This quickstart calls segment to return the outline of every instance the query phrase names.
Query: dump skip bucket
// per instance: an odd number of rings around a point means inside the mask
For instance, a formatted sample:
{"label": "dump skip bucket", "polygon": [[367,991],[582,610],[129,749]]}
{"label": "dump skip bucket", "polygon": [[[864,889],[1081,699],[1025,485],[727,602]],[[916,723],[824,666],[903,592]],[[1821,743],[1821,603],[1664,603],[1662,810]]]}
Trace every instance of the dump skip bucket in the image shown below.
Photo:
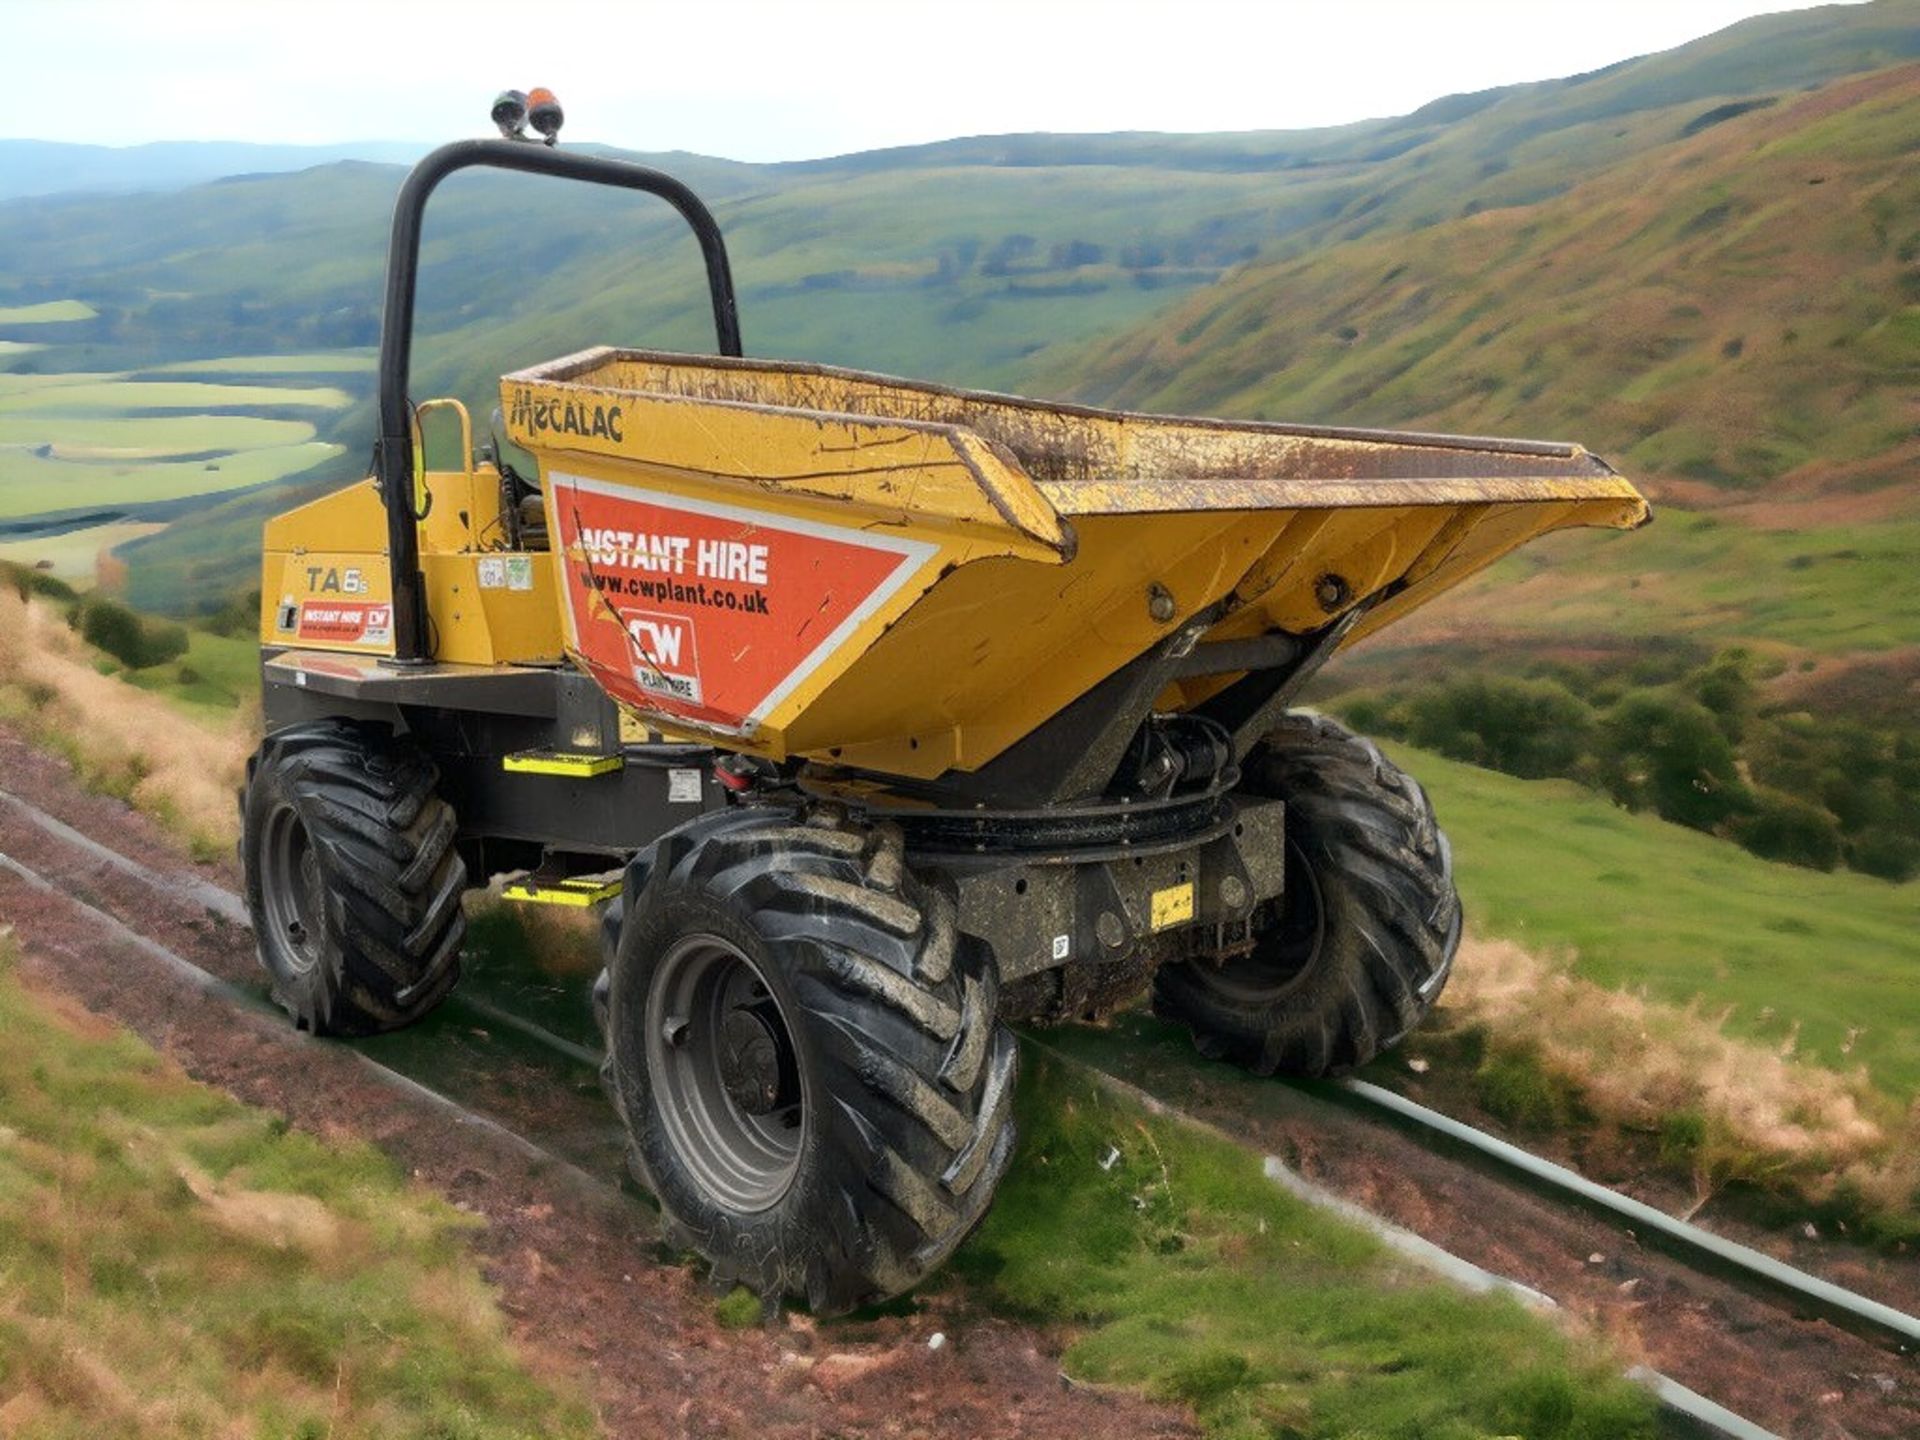
{"label": "dump skip bucket", "polygon": [[[1145,416],[1053,405],[798,364],[698,358],[600,348],[505,377],[502,387],[510,437],[537,457],[576,658],[616,698],[663,728],[725,736],[733,746],[777,757],[798,753],[912,778],[978,768],[1136,657],[1205,615],[1204,643],[1318,633],[1363,606],[1347,642],[1380,628],[1539,534],[1572,525],[1637,526],[1649,512],[1633,486],[1577,445]],[[1233,676],[1207,674],[1175,682],[1159,707],[1180,710],[1218,692]]]}

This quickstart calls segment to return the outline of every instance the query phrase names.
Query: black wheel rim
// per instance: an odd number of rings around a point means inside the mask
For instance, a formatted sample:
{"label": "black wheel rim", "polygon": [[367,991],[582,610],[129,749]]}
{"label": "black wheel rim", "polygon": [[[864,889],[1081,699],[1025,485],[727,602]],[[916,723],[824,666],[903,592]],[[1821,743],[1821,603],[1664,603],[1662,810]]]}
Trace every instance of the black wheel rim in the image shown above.
{"label": "black wheel rim", "polygon": [[1250,1006],[1269,1005],[1295,988],[1316,968],[1326,932],[1323,892],[1310,860],[1292,838],[1287,839],[1284,887],[1277,920],[1257,931],[1252,952],[1235,958],[1209,970],[1210,987],[1232,1001]]}
{"label": "black wheel rim", "polygon": [[317,854],[303,822],[291,806],[280,806],[271,813],[264,828],[259,858],[263,907],[266,923],[261,939],[271,957],[292,974],[308,974],[320,963],[324,934],[324,883]]}
{"label": "black wheel rim", "polygon": [[806,1091],[788,1018],[762,970],[734,945],[712,934],[684,936],[658,962],[648,996],[645,1051],[660,1122],[684,1169],[720,1206],[751,1214],[770,1208],[787,1192],[798,1169],[807,1127]]}

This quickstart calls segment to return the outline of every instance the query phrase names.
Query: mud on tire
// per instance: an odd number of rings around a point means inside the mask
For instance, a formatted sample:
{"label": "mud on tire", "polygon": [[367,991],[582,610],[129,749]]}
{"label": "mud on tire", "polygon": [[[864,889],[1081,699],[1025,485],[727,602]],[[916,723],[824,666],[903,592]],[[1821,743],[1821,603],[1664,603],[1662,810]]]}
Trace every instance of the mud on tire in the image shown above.
{"label": "mud on tire", "polygon": [[437,794],[437,767],[415,747],[378,727],[328,721],[284,729],[269,736],[248,766],[241,845],[247,902],[273,995],[301,1029],[349,1037],[394,1029],[420,1019],[443,999],[456,982],[466,923],[461,903],[467,872],[454,844],[455,814]]}
{"label": "mud on tire", "polygon": [[1188,1025],[1202,1054],[1234,1061],[1263,1074],[1330,1075],[1356,1068],[1395,1044],[1425,1016],[1445,984],[1460,937],[1462,914],[1452,878],[1450,850],[1423,789],[1368,742],[1323,716],[1292,714],[1247,758],[1245,789],[1286,801],[1287,865],[1279,913],[1257,936],[1252,953],[1215,961],[1202,957],[1162,967],[1155,978],[1154,1007],[1162,1017]]}
{"label": "mud on tire", "polygon": [[792,1295],[827,1315],[902,1294],[939,1265],[980,1221],[1012,1155],[1016,1042],[996,1017],[998,980],[990,955],[957,934],[954,899],[907,872],[897,828],[854,829],[834,819],[769,809],[724,812],[672,833],[633,865],[602,1012],[608,1051],[603,1077],[628,1129],[634,1176],[660,1200],[668,1242],[707,1257],[717,1283],[741,1282],[770,1300]]}

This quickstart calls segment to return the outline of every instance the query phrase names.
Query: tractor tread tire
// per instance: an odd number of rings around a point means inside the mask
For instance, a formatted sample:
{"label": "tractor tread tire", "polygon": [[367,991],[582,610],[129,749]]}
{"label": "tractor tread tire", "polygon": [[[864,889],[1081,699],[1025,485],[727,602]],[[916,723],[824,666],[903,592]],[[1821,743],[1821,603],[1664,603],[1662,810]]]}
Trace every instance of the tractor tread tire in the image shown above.
{"label": "tractor tread tire", "polygon": [[[796,825],[790,812],[746,809],[718,813],[676,831],[635,862],[619,918],[610,923],[611,974],[597,1005],[607,1042],[602,1081],[629,1131],[629,1164],[638,1182],[660,1200],[668,1242],[706,1257],[718,1284],[742,1283],[769,1301],[795,1296],[825,1316],[899,1296],[941,1264],[981,1220],[1012,1155],[1017,1046],[997,1015],[997,973],[986,949],[958,934],[953,896],[908,872],[898,828],[855,829],[829,814]],[[642,1034],[651,962],[680,936],[725,924],[735,926],[728,938],[781,978],[792,1028],[816,1079],[799,1169],[782,1198],[758,1215],[727,1210],[699,1189],[649,1115],[652,1092]]]}
{"label": "tractor tread tire", "polygon": [[1164,965],[1155,977],[1155,1013],[1188,1027],[1201,1054],[1239,1064],[1263,1075],[1329,1076],[1347,1073],[1396,1045],[1427,1014],[1447,980],[1463,926],[1448,843],[1423,788],[1368,741],[1324,716],[1289,713],[1246,761],[1246,789],[1287,803],[1286,831],[1313,870],[1325,912],[1320,952],[1294,989],[1265,1005],[1251,1006],[1221,990],[1206,959]]}
{"label": "tractor tread tire", "polygon": [[[366,1036],[416,1022],[441,1002],[457,982],[466,922],[462,902],[468,877],[455,842],[454,811],[438,796],[438,768],[420,749],[380,728],[341,721],[323,721],[291,727],[269,735],[247,769],[241,846],[247,897],[274,997],[301,1029],[335,1036]],[[261,929],[266,914],[259,840],[270,808],[291,805],[319,859],[324,886],[326,945],[318,962],[304,972],[279,963]]]}

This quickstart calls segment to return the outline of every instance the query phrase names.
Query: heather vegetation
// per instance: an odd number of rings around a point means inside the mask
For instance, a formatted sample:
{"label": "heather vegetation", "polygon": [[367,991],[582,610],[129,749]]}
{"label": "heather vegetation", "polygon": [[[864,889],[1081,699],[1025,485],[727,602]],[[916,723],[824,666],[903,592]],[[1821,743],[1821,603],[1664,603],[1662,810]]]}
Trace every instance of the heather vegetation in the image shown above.
{"label": "heather vegetation", "polygon": [[189,644],[187,629],[178,623],[146,617],[107,597],[91,596],[76,602],[68,618],[87,642],[110,655],[132,670],[147,669],[184,656]]}
{"label": "heather vegetation", "polygon": [[1881,491],[1909,474],[1918,445],[1905,395],[1915,375],[1915,303],[1920,300],[1919,178],[1904,161],[1920,131],[1920,68],[1909,64],[1846,80],[1734,116],[1689,136],[1681,123],[1614,163],[1568,170],[1566,192],[1504,209],[1473,204],[1409,237],[1383,234],[1255,264],[1094,356],[1077,393],[1179,410],[1577,439],[1639,476],[1668,481],[1688,506],[1737,507],[1760,499]]}

